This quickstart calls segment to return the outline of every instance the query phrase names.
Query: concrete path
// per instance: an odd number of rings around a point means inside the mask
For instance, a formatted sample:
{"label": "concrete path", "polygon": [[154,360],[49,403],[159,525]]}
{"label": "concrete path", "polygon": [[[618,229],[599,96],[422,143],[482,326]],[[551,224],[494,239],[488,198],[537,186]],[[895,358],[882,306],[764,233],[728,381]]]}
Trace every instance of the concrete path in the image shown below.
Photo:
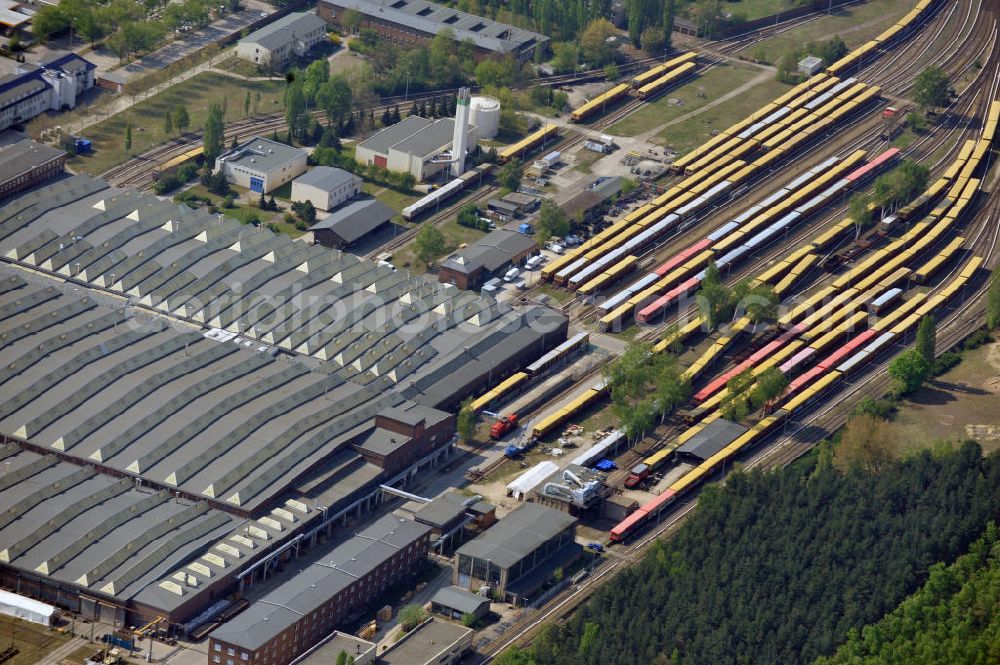
{"label": "concrete path", "polygon": [[[212,60],[198,65],[142,93],[135,95],[124,93],[118,96],[110,103],[83,115],[63,125],[64,131],[71,134],[82,134],[85,129],[125,110],[172,86],[189,79],[203,72],[210,71],[229,74],[212,68]],[[222,52],[216,57],[220,60],[227,58],[235,54],[235,48]]]}

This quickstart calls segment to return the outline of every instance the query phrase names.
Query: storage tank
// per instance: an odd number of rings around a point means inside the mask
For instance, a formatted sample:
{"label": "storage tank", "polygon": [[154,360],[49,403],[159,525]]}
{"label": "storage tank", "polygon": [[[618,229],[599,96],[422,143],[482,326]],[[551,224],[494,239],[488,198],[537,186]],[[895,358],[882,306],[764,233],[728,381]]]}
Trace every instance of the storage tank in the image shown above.
{"label": "storage tank", "polygon": [[476,126],[478,139],[492,139],[497,135],[500,121],[500,102],[495,98],[483,96],[473,96],[470,103],[470,123]]}

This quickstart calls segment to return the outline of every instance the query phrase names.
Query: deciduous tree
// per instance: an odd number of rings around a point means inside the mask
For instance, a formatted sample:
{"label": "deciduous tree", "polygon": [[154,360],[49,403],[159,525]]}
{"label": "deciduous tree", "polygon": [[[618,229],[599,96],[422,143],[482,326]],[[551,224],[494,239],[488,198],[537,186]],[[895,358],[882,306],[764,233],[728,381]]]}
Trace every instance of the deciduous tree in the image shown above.
{"label": "deciduous tree", "polygon": [[438,228],[432,225],[428,225],[421,228],[416,235],[414,241],[416,256],[421,263],[428,265],[445,252],[446,245],[444,236]]}

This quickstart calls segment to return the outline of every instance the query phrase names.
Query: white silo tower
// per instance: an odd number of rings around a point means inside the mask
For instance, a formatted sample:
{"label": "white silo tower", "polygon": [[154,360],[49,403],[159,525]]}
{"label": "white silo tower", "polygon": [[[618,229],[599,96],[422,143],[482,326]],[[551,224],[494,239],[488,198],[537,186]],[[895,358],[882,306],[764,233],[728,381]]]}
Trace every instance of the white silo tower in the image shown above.
{"label": "white silo tower", "polygon": [[477,129],[478,138],[491,139],[497,135],[499,129],[501,105],[497,99],[486,96],[476,96],[471,98],[470,107],[470,121]]}
{"label": "white silo tower", "polygon": [[470,91],[464,87],[459,90],[456,100],[456,110],[452,148],[452,174],[458,177],[463,173],[467,148],[467,142],[470,113],[469,109]]}

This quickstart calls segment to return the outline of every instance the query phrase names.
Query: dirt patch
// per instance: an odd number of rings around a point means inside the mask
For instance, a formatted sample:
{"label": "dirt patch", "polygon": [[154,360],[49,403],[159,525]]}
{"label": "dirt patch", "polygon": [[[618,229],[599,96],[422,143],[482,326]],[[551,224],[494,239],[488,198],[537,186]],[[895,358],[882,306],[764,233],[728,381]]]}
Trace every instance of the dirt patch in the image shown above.
{"label": "dirt patch", "polygon": [[932,381],[903,404],[894,420],[893,427],[905,451],[921,449],[939,441],[956,442],[974,438],[988,454],[1000,449],[1000,374],[1000,341],[963,353],[963,361],[952,370]]}

